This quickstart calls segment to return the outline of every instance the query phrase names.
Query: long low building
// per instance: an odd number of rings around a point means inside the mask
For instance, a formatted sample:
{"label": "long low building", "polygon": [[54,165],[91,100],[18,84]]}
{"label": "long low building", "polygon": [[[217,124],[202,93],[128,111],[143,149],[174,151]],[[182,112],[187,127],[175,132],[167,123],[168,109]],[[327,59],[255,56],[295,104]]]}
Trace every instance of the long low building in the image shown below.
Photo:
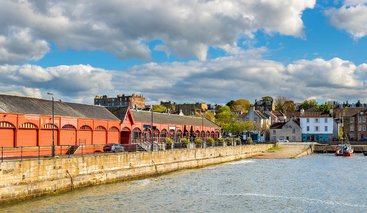
{"label": "long low building", "polygon": [[56,101],[54,103],[54,123],[52,120],[52,101],[34,98],[6,95],[0,95],[0,147],[21,147],[52,146],[52,130],[54,133],[54,144],[57,146],[71,146],[76,145],[91,146],[102,145],[108,143],[118,143],[127,144],[143,142],[150,142],[153,135],[153,141],[158,142],[162,142],[165,137],[170,137],[177,141],[182,137],[186,137],[192,139],[198,137],[204,138],[211,137],[216,138],[220,137],[220,127],[205,118],[199,117],[192,117],[142,111],[137,111],[129,109],[120,109],[115,115],[105,108],[105,107]]}
{"label": "long low building", "polygon": [[[162,113],[154,113],[147,111],[138,111],[129,109],[124,113],[120,114],[122,122],[121,129],[121,139],[123,144],[144,142],[145,141],[149,141],[162,142],[167,137],[171,137],[174,141],[179,142],[181,138],[185,137],[192,140],[194,138],[200,137],[204,140],[209,137],[216,139],[220,137],[220,127],[206,118],[202,117],[181,116],[181,115]],[[153,135],[151,135],[153,131]]]}
{"label": "long low building", "polygon": [[51,146],[52,142],[52,130],[54,125],[54,144],[58,146],[65,145],[85,145],[115,143],[119,143],[120,139],[120,120],[106,109],[103,107],[57,101],[54,102],[54,122],[52,122],[52,101],[33,98],[5,95],[0,95],[0,146],[5,147],[34,146]]}

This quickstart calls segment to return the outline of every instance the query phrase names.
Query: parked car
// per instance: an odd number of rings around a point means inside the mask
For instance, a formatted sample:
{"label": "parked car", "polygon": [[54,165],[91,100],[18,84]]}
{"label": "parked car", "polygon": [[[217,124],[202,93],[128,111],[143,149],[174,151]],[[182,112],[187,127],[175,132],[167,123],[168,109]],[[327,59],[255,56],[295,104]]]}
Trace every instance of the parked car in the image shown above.
{"label": "parked car", "polygon": [[286,139],[277,139],[277,142],[290,142]]}
{"label": "parked car", "polygon": [[107,144],[103,147],[103,151],[106,152],[122,152],[124,151],[124,147],[120,144]]}

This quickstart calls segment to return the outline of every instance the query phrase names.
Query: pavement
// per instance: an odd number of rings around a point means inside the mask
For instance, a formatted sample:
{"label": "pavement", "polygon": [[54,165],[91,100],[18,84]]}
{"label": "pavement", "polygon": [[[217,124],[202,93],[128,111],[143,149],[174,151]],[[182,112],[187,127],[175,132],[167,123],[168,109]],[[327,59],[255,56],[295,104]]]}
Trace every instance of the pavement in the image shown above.
{"label": "pavement", "polygon": [[310,147],[313,143],[297,142],[286,142],[288,143],[283,142],[285,143],[280,143],[278,144],[279,148],[277,149],[271,149],[260,154],[252,157],[254,159],[281,159],[294,158],[302,153]]}

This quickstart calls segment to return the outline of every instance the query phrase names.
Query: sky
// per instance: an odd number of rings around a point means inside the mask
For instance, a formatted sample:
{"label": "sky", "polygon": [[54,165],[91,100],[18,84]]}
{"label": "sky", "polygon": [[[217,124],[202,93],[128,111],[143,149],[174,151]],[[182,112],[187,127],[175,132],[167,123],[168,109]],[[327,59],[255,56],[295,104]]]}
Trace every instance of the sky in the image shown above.
{"label": "sky", "polygon": [[73,102],[92,104],[95,95],[140,94],[145,95],[147,103],[157,103],[162,100],[180,102],[205,102],[213,104],[222,104],[234,99],[245,98],[252,102],[264,96],[284,96],[297,102],[309,99],[316,99],[320,102],[328,101],[351,102],[359,100],[366,103],[367,61],[367,0],[190,0],[109,0],[99,1],[77,0],[0,0],[0,93],[49,99],[48,91],[53,93],[56,99]]}

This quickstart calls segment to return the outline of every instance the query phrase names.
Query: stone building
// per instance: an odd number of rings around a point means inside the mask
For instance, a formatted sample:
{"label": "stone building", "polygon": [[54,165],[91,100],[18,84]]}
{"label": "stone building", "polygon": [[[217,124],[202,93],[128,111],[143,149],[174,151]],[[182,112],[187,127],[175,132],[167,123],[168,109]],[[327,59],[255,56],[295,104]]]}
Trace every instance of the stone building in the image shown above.
{"label": "stone building", "polygon": [[275,123],[270,126],[270,139],[273,143],[280,139],[281,140],[287,140],[291,142],[300,142],[302,139],[302,130],[300,126],[299,120],[290,120],[287,122],[281,122]]}
{"label": "stone building", "polygon": [[144,109],[145,107],[145,97],[141,95],[133,94],[130,96],[125,96],[124,94],[120,94],[115,97],[109,97],[106,95],[100,96],[96,96],[94,99],[94,105],[98,105],[108,107],[127,107],[139,109]]}
{"label": "stone building", "polygon": [[367,141],[367,110],[363,110],[355,114],[348,119],[349,132],[347,133],[348,135],[348,139],[352,141]]}
{"label": "stone building", "polygon": [[184,115],[194,115],[196,111],[197,112],[204,112],[208,111],[208,105],[205,103],[186,103],[182,104],[178,104],[177,106],[177,110],[178,112],[182,111]]}
{"label": "stone building", "polygon": [[274,100],[270,97],[264,97],[260,100],[255,100],[254,106],[256,111],[257,110],[258,110],[262,112],[270,111],[274,111],[275,109],[275,105]]}

